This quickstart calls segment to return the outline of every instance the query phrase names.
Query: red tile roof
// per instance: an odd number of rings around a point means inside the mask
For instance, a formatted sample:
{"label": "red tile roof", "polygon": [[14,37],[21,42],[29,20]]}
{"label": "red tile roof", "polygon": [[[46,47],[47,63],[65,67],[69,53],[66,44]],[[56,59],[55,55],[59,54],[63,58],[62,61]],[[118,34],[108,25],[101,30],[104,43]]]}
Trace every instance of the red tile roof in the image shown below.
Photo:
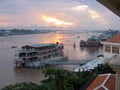
{"label": "red tile roof", "polygon": [[118,34],[116,35],[111,38],[107,40],[106,41],[106,42],[119,43],[120,43],[120,34]]}
{"label": "red tile roof", "polygon": [[87,90],[95,90],[93,89],[100,90],[105,90],[106,87],[108,90],[115,90],[115,75],[113,74],[102,74],[98,76],[97,76],[95,80],[88,86]]}
{"label": "red tile roof", "polygon": [[[106,81],[110,83],[105,83],[105,85],[104,86],[110,89],[109,90],[115,90],[115,87],[112,87],[115,86],[115,76],[111,75],[108,80]],[[114,85],[112,86],[112,85]]]}

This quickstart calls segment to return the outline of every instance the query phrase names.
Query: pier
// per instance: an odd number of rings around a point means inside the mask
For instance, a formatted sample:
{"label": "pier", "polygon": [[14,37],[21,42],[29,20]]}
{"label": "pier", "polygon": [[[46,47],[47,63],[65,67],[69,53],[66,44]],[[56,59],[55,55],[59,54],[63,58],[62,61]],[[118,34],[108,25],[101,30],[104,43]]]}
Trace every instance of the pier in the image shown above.
{"label": "pier", "polygon": [[46,60],[48,61],[44,61],[40,62],[40,64],[44,65],[42,64],[47,65],[76,65],[85,64],[91,60],[71,60],[59,61],[50,61]]}
{"label": "pier", "polygon": [[55,65],[82,65],[87,63],[91,61],[92,60],[69,60],[67,59],[69,58],[65,57],[60,58],[62,57],[56,57],[58,58],[44,60],[35,62],[31,62],[26,64],[25,67],[32,68],[42,68],[46,66],[47,65],[52,65],[50,66]]}

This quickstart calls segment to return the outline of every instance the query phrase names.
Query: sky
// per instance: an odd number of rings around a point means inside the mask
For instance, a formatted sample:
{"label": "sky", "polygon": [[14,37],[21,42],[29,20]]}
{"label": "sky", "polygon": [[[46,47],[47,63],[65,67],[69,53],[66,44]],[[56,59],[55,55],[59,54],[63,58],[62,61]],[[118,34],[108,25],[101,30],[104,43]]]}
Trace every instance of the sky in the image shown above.
{"label": "sky", "polygon": [[105,7],[95,0],[0,0],[0,28],[30,28],[49,29],[61,29],[68,30],[66,29],[87,30],[107,30],[109,29],[120,30],[120,18]]}

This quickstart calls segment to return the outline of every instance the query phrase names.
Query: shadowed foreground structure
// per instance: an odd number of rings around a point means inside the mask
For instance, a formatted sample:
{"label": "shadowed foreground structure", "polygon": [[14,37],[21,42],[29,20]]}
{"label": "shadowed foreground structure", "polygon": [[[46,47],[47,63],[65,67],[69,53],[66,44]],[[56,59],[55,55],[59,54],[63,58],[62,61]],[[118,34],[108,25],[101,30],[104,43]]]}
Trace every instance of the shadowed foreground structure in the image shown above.
{"label": "shadowed foreground structure", "polygon": [[[96,0],[102,4],[114,13],[120,17],[120,0]],[[116,86],[115,90],[120,90],[120,84],[119,86],[120,80],[120,54],[117,58],[112,60],[110,64],[111,64],[111,66],[116,72]]]}

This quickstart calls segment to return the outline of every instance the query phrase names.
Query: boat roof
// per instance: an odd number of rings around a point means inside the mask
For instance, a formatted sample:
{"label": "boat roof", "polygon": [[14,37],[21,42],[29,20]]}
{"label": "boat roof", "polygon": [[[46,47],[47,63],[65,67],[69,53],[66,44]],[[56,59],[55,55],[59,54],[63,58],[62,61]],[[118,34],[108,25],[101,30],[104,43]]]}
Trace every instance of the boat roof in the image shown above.
{"label": "boat roof", "polygon": [[52,43],[44,44],[46,43],[42,44],[34,44],[29,46],[36,47],[44,47],[54,45],[56,44]]}
{"label": "boat roof", "polygon": [[98,40],[100,39],[96,36],[92,36],[92,37],[89,38],[91,39]]}

